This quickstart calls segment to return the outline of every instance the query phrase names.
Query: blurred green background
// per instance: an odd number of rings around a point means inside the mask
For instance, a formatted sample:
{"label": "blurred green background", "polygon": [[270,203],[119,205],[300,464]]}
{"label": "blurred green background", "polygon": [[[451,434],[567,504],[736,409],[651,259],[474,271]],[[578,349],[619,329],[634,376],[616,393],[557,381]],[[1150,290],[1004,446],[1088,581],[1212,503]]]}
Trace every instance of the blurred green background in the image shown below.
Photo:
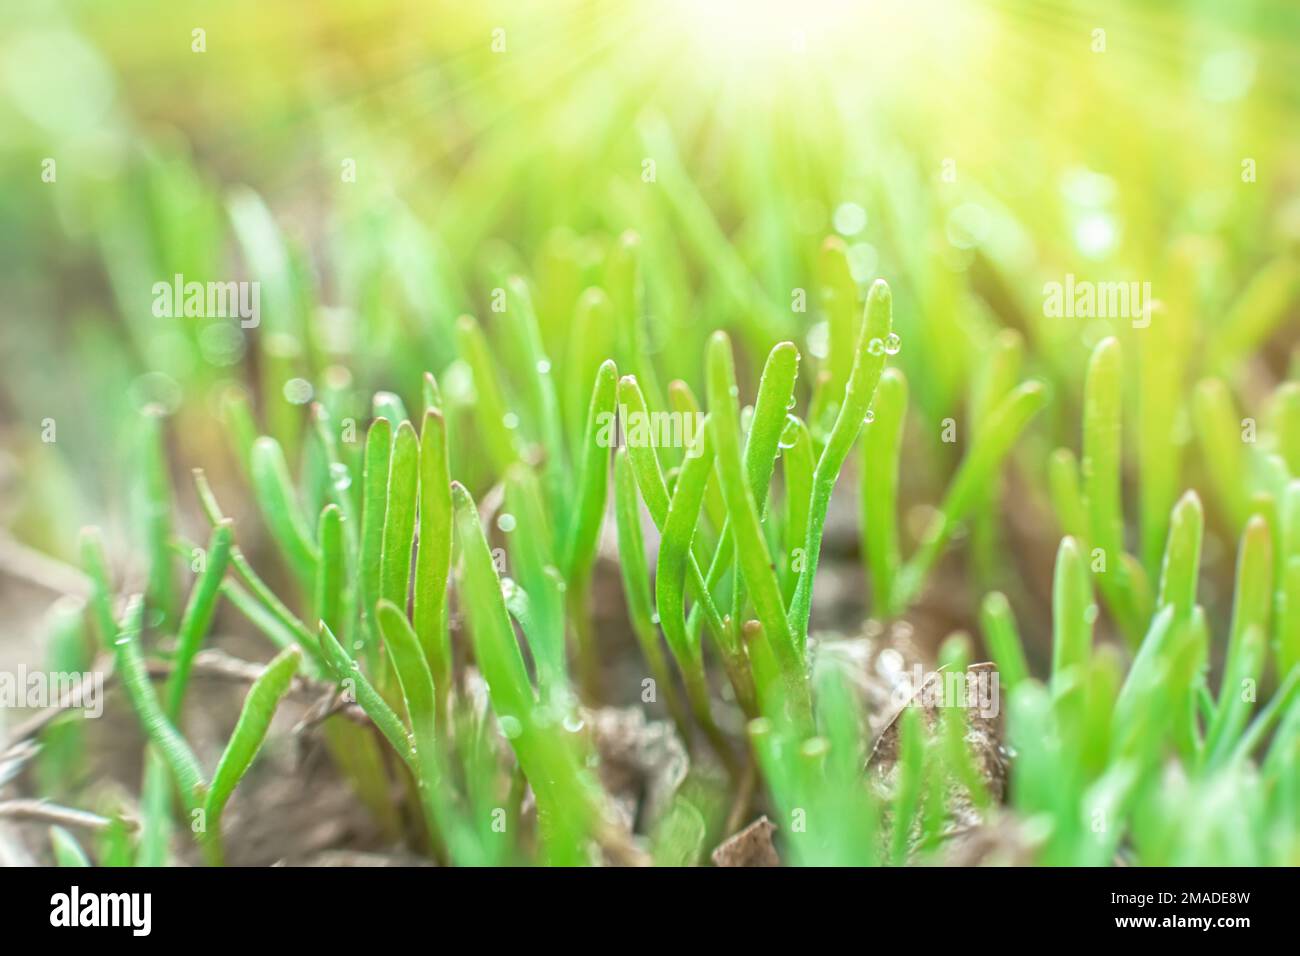
{"label": "blurred green background", "polygon": [[[457,390],[454,318],[467,310],[484,320],[493,349],[507,355],[512,343],[492,337],[491,291],[510,270],[529,275],[563,393],[620,346],[600,320],[578,320],[582,290],[600,281],[609,249],[630,228],[641,236],[646,326],[659,380],[700,383],[705,336],[719,326],[734,332],[754,369],[778,338],[796,339],[813,368],[832,361],[815,291],[818,250],[828,234],[843,237],[860,287],[883,275],[893,287],[914,416],[904,468],[905,499],[935,500],[961,451],[939,440],[942,419],[958,419],[997,331],[1013,327],[1025,337],[1027,370],[1049,382],[1054,401],[1018,456],[1039,499],[1050,448],[1078,446],[1078,401],[1088,348],[1109,333],[1126,340],[1128,409],[1167,391],[1169,413],[1125,434],[1135,461],[1172,455],[1179,479],[1158,514],[1200,476],[1184,398],[1201,375],[1223,376],[1241,407],[1255,408],[1295,366],[1300,238],[1300,8],[1288,0],[1118,3],[801,0],[454,2],[151,2],[7,4],[0,13],[0,527],[40,551],[69,558],[80,524],[104,523],[118,554],[132,550],[136,408],[153,401],[169,409],[178,488],[189,466],[232,469],[218,410],[233,382],[248,390],[267,428],[295,453],[311,397],[352,385],[416,396],[425,368]],[[1169,321],[1144,340],[1127,323],[1045,317],[1042,286],[1070,274],[1080,280],[1149,282]],[[180,272],[188,281],[260,280],[263,322],[254,330],[220,319],[154,317],[151,287]],[[473,444],[459,443],[452,472],[484,481]],[[1227,561],[1237,528],[1222,520]]]}

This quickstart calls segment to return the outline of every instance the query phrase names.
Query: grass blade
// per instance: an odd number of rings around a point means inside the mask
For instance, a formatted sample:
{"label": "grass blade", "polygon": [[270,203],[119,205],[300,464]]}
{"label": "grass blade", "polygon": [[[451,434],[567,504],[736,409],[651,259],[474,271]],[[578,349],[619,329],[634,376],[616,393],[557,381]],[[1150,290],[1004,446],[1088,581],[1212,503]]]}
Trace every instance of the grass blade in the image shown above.
{"label": "grass blade", "polygon": [[409,595],[413,540],[415,531],[419,473],[419,441],[409,421],[403,421],[396,431],[389,466],[386,509],[381,540],[380,598],[406,610]]}
{"label": "grass blade", "polygon": [[1060,544],[1055,565],[1052,596],[1053,637],[1050,688],[1060,734],[1066,748],[1078,752],[1085,744],[1088,695],[1087,688],[1092,637],[1092,621],[1095,615],[1091,583],[1081,549],[1073,538],[1065,537]]}
{"label": "grass blade", "polygon": [[141,473],[143,478],[142,501],[144,529],[150,557],[148,588],[146,594],[149,604],[163,613],[162,626],[169,631],[175,625],[179,604],[172,550],[171,490],[166,457],[163,428],[164,412],[159,406],[149,405],[142,413]]}
{"label": "grass blade", "polygon": [[347,570],[344,552],[342,513],[337,504],[331,503],[322,509],[318,523],[317,537],[320,553],[314,590],[313,605],[317,622],[326,624],[332,629],[341,631]]}
{"label": "grass blade", "polygon": [[538,727],[535,714],[537,703],[502,595],[501,586],[472,496],[462,485],[453,482],[452,490],[456,533],[463,559],[462,587],[476,659],[487,684],[492,707],[537,798],[540,827],[550,860],[558,865],[585,862],[584,845],[599,814],[590,783],[583,777],[566,742],[555,735],[553,726]]}
{"label": "grass blade", "polygon": [[854,345],[860,306],[858,286],[851,273],[845,243],[838,237],[829,237],[822,243],[817,262],[817,276],[820,304],[828,325],[829,345],[827,360],[830,374],[827,384],[831,394],[842,394],[849,381],[855,354]]}
{"label": "grass blade", "polygon": [[[511,307],[507,311],[507,316],[531,373],[527,380],[529,403],[538,420],[542,446],[546,451],[545,470],[548,501],[557,510],[563,504],[561,480],[565,472],[563,423],[552,372],[552,363],[545,353],[537,316],[527,282],[521,276],[512,276],[506,281]],[[612,401],[613,385],[611,381],[610,395]]]}
{"label": "grass blade", "polygon": [[788,615],[789,627],[801,649],[805,643],[811,610],[812,590],[820,555],[820,548],[831,496],[840,471],[864,423],[885,363],[885,341],[892,328],[892,298],[888,284],[878,279],[868,293],[864,318],[858,335],[852,371],[833,426],[818,460],[814,475],[805,563]]}
{"label": "grass blade", "polygon": [[90,618],[98,635],[100,647],[111,652],[118,633],[113,610],[113,597],[108,575],[108,565],[104,549],[102,533],[98,527],[86,527],[81,530],[79,547],[82,565],[91,581],[91,592],[89,600]]}
{"label": "grass blade", "polygon": [[579,461],[577,497],[568,511],[567,527],[562,540],[562,573],[567,586],[569,617],[576,633],[583,689],[589,700],[598,700],[598,662],[596,658],[594,636],[591,631],[589,600],[589,581],[607,505],[610,446],[612,442],[618,375],[614,363],[606,360],[597,370],[589,404],[582,446],[577,457]]}
{"label": "grass blade", "polygon": [[276,710],[298,669],[303,654],[295,645],[281,652],[252,684],[246,697],[235,727],[216,768],[204,803],[206,844],[210,849],[210,859],[220,862],[220,821],[222,813],[232,793],[251,765],[265,739]]}
{"label": "grass blade", "polygon": [[1204,517],[1199,498],[1193,491],[1187,491],[1175,506],[1169,524],[1169,532],[1162,565],[1158,603],[1160,607],[1172,605],[1178,618],[1185,619],[1196,605],[1197,578],[1199,573],[1201,544],[1203,533]]}
{"label": "grass blade", "polygon": [[379,391],[374,394],[372,401],[372,418],[377,419],[386,419],[396,427],[409,420],[405,405],[401,397],[393,392],[385,391]]}
{"label": "grass blade", "polygon": [[1251,512],[1239,418],[1227,385],[1216,379],[1207,379],[1197,384],[1193,398],[1193,421],[1201,448],[1203,460],[1218,504],[1234,528],[1243,528]]}
{"label": "grass blade", "polygon": [[808,428],[801,419],[790,417],[781,443],[783,450],[782,465],[785,493],[785,528],[782,593],[787,605],[792,601],[798,581],[802,564],[802,549],[806,543],[815,463],[812,441]]}
{"label": "grass blade", "polygon": [[463,315],[456,322],[457,350],[472,372],[476,398],[475,413],[479,425],[480,437],[498,476],[503,474],[508,465],[519,458],[515,432],[507,423],[511,420],[504,393],[496,373],[487,341],[479,324],[472,316]]}
{"label": "grass blade", "polygon": [[56,865],[60,867],[88,867],[92,866],[85,852],[72,834],[62,827],[52,826],[49,832],[52,851],[55,859]]}
{"label": "grass blade", "polygon": [[264,436],[253,442],[250,459],[251,477],[255,493],[263,518],[282,552],[300,581],[309,587],[314,583],[317,562],[319,557],[297,500],[282,449],[275,439]]}
{"label": "grass blade", "polygon": [[640,264],[641,239],[636,232],[627,229],[611,246],[605,269],[605,286],[609,291],[612,312],[615,325],[615,347],[619,362],[642,382],[653,406],[662,409],[664,398],[650,354],[644,322],[643,285]]}
{"label": "grass blade", "polygon": [[464,562],[462,592],[471,620],[471,628],[475,653],[489,688],[494,709],[499,716],[512,717],[520,722],[529,719],[536,701],[510,619],[501,595],[501,586],[472,496],[459,482],[452,482],[452,495],[456,532]]}
{"label": "grass blade", "polygon": [[[566,663],[564,581],[556,565],[552,547],[553,535],[548,523],[540,484],[531,469],[521,463],[510,466],[505,476],[507,506],[516,523],[510,535],[510,551],[517,577],[528,599],[530,627],[525,630],[536,666],[537,680],[543,700],[555,700],[567,693],[568,677]],[[598,691],[598,672],[594,646],[586,629],[578,626],[578,652],[585,690]]]}
{"label": "grass blade", "polygon": [[[639,490],[654,523],[661,532],[669,510],[669,493],[659,459],[652,443],[626,443],[628,459]],[[729,641],[731,636],[709,591],[696,553],[692,555],[688,563],[688,593],[704,610],[705,619],[714,634],[723,642]],[[644,398],[634,377],[624,375],[619,382],[618,392],[620,409],[630,416],[647,414]]]}
{"label": "grass blade", "polygon": [[1272,603],[1273,547],[1269,526],[1261,517],[1255,517],[1249,521],[1242,536],[1238,555],[1232,620],[1219,697],[1206,736],[1206,748],[1212,764],[1234,745],[1246,723],[1264,667]]}
{"label": "grass blade", "polygon": [[[680,415],[684,422],[687,418],[697,422],[703,420],[703,414],[697,398],[688,384],[680,380],[675,380],[669,383],[669,400],[672,411]],[[716,531],[720,531],[726,520],[726,510],[716,474],[711,475],[705,493],[705,510],[712,528]]]}
{"label": "grass blade", "polygon": [[[249,590],[245,591],[232,579],[226,579],[222,585],[222,593],[261,630],[282,648],[295,641],[312,657],[314,667],[322,661],[320,650],[312,633],[275,594],[252,568],[237,544],[232,544],[229,557],[230,565]],[[202,470],[194,469],[196,488],[201,504],[210,522],[215,526],[225,519]]]}
{"label": "grass blade", "polygon": [[[713,720],[701,647],[689,635],[686,624],[683,588],[686,567],[691,554],[691,545],[702,505],[705,486],[714,462],[714,449],[707,432],[698,456],[688,457],[676,484],[664,526],[655,578],[656,607],[665,638],[682,671],[691,708],[722,760],[735,772],[734,757]],[[745,673],[743,661],[728,660],[728,668]]]}
{"label": "grass blade", "polygon": [[1088,523],[1080,485],[1078,461],[1069,449],[1059,448],[1049,458],[1048,477],[1050,497],[1062,534],[1071,536],[1080,541],[1087,539]]}
{"label": "grass blade", "polygon": [[400,685],[410,724],[421,775],[421,786],[434,787],[440,779],[434,759],[437,752],[436,732],[437,722],[436,698],[432,676],[415,633],[401,609],[391,602],[381,599],[377,608],[376,620]]}
{"label": "grass blade", "polygon": [[881,376],[872,405],[875,416],[862,441],[862,481],[861,485],[862,537],[873,596],[873,613],[878,616],[891,616],[894,610],[894,586],[901,562],[897,523],[899,464],[903,428],[907,405],[907,383],[901,372],[895,369],[887,369]]}
{"label": "grass blade", "polygon": [[217,600],[229,561],[233,538],[232,523],[226,519],[214,528],[206,553],[205,566],[193,588],[178,630],[177,648],[172,671],[166,686],[167,716],[174,721],[178,719],[195,655],[211,624]]}
{"label": "grass blade", "polygon": [[611,422],[615,409],[618,375],[614,362],[606,361],[598,369],[589,404],[578,475],[578,491],[564,538],[565,545],[563,571],[570,584],[587,576],[593,563],[607,499],[610,446],[601,436]]}
{"label": "grass blade", "polygon": [[415,754],[413,744],[401,719],[365,676],[356,662],[348,655],[327,625],[322,624],[320,632],[321,645],[333,674],[349,700],[355,700],[383,735],[403,762],[415,770]]}
{"label": "grass blade", "polygon": [[367,435],[364,453],[361,524],[360,589],[363,618],[372,637],[374,608],[381,595],[381,584],[383,568],[383,539],[388,503],[389,470],[392,451],[392,426],[387,418],[377,418],[371,425]]}
{"label": "grass blade", "polygon": [[803,647],[786,617],[784,604],[750,484],[746,480],[741,452],[735,376],[730,342],[725,333],[715,333],[710,342],[708,356],[709,429],[718,457],[717,468],[735,539],[739,566],[752,595],[759,619],[775,652],[793,705],[803,712],[808,706],[806,679],[804,672]]}
{"label": "grass blade", "polygon": [[170,769],[186,808],[191,811],[200,807],[205,790],[201,769],[190,747],[163,711],[149,677],[139,646],[144,600],[138,595],[133,595],[128,601],[121,629],[114,646],[117,670],[147,737],[157,748]]}
{"label": "grass blade", "polygon": [[1103,563],[1099,583],[1116,618],[1130,643],[1135,644],[1140,640],[1144,614],[1136,602],[1133,583],[1129,581],[1129,567],[1124,560],[1123,521],[1121,502],[1121,411],[1122,389],[1120,345],[1117,339],[1109,337],[1098,344],[1092,353],[1085,382],[1081,471],[1084,503],[1088,524],[1088,548],[1101,549]]}
{"label": "grass blade", "polygon": [[[413,604],[413,623],[430,668],[439,700],[438,714],[446,713],[445,707],[450,686],[452,665],[450,637],[447,625],[447,606],[452,547],[452,506],[446,425],[443,416],[433,402],[426,399],[427,405],[421,435],[419,490],[420,501],[419,531]],[[433,383],[431,375],[425,381]]]}
{"label": "grass blade", "polygon": [[1019,684],[1028,679],[1030,675],[1022,643],[1011,607],[1005,595],[997,591],[988,593],[981,605],[980,617],[985,639],[992,657],[997,666],[1001,684],[1007,694],[1011,694]]}
{"label": "grass blade", "polygon": [[625,448],[619,448],[615,454],[615,512],[622,583],[632,628],[658,691],[663,694],[666,706],[684,738],[688,724],[661,646],[656,625],[658,619],[652,600],[650,578],[641,526],[641,515],[635,482]]}
{"label": "grass blade", "polygon": [[586,434],[584,430],[591,394],[588,384],[594,380],[602,363],[607,360],[613,348],[616,322],[611,301],[602,288],[592,287],[582,292],[577,302],[568,336],[564,369],[565,375],[564,413],[572,460],[579,461]]}

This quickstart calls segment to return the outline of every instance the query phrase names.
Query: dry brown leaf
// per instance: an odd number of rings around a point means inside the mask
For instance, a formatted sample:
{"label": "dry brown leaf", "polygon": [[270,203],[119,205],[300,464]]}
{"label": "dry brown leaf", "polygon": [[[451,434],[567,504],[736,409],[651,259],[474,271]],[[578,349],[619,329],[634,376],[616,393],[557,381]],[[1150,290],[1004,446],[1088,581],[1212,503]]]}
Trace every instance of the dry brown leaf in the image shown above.
{"label": "dry brown leaf", "polygon": [[717,867],[780,867],[781,862],[773,842],[773,835],[778,829],[766,816],[762,816],[718,846],[712,853],[712,860]]}

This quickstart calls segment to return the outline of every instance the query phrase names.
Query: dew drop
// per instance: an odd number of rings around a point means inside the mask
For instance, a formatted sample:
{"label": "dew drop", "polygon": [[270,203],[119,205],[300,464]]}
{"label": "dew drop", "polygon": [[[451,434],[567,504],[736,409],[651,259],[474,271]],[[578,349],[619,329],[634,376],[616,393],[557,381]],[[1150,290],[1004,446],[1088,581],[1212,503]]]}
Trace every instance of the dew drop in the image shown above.
{"label": "dew drop", "polygon": [[508,715],[503,715],[498,717],[498,723],[502,734],[506,739],[511,740],[517,739],[522,733],[523,728],[521,722],[515,717]]}
{"label": "dew drop", "polygon": [[786,423],[779,438],[778,445],[780,449],[788,449],[793,447],[797,442],[799,421],[795,416],[788,413]]}
{"label": "dew drop", "polygon": [[344,490],[350,487],[351,483],[351,479],[350,472],[346,465],[341,462],[335,462],[330,465],[329,472],[331,481],[334,487],[339,490]]}
{"label": "dew drop", "polygon": [[577,733],[582,730],[585,725],[584,721],[576,715],[570,715],[563,720],[562,724],[565,730],[570,733]]}
{"label": "dew drop", "polygon": [[539,374],[544,375],[550,373],[552,365],[549,359],[545,358],[540,358],[536,364],[536,369]]}
{"label": "dew drop", "polygon": [[506,533],[512,532],[516,527],[517,523],[515,517],[509,513],[501,513],[496,520],[496,524],[499,530]]}
{"label": "dew drop", "polygon": [[509,430],[514,430],[518,428],[519,422],[518,416],[512,412],[508,412],[503,415],[502,420],[503,426]]}
{"label": "dew drop", "polygon": [[869,425],[873,423],[875,419],[875,414],[873,410],[869,408],[866,412],[864,419],[864,424]]}
{"label": "dew drop", "polygon": [[891,332],[886,338],[884,342],[884,352],[889,355],[897,355],[901,349],[901,338],[896,332]]}
{"label": "dew drop", "polygon": [[875,356],[879,356],[885,353],[886,349],[884,340],[874,336],[867,344],[867,350],[870,355]]}

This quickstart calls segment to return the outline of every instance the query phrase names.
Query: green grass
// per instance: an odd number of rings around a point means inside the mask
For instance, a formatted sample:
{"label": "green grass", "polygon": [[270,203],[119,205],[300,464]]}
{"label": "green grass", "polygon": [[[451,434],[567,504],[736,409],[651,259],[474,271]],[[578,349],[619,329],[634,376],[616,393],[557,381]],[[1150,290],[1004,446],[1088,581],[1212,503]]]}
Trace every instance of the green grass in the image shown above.
{"label": "green grass", "polygon": [[[211,863],[221,861],[221,811],[266,736],[272,714],[304,656],[362,708],[394,756],[422,824],[407,836],[441,861],[470,865],[531,859],[558,865],[637,858],[592,772],[579,703],[601,695],[587,618],[599,536],[612,497],[630,628],[668,713],[702,767],[717,762],[736,786],[756,767],[775,810],[792,822],[779,839],[790,863],[906,863],[942,854],[957,793],[985,820],[1009,815],[1033,826],[1039,861],[1091,865],[1123,857],[1187,860],[1200,849],[1169,845],[1158,810],[1171,762],[1182,769],[1190,801],[1226,800],[1224,788],[1264,788],[1233,857],[1281,863],[1296,843],[1295,819],[1271,809],[1300,771],[1290,738],[1300,693],[1288,599],[1295,541],[1296,482],[1285,486],[1281,505],[1256,495],[1243,535],[1217,693],[1211,681],[1211,626],[1198,598],[1205,520],[1199,496],[1189,491],[1171,510],[1156,596],[1148,599],[1142,565],[1124,550],[1119,474],[1119,343],[1109,338],[1095,348],[1083,391],[1083,465],[1063,451],[1051,457],[1052,499],[1066,531],[1055,560],[1049,670],[1037,681],[1007,596],[988,593],[979,620],[1007,697],[1007,739],[1015,751],[1008,802],[997,802],[966,743],[960,707],[931,726],[911,707],[898,717],[898,769],[883,791],[863,767],[872,744],[843,666],[809,646],[810,595],[831,495],[860,432],[863,551],[876,615],[894,618],[925,597],[928,579],[966,521],[997,513],[996,478],[1047,398],[1039,382],[1015,385],[1012,365],[979,403],[984,415],[912,557],[903,559],[898,515],[908,394],[902,372],[885,368],[892,307],[888,288],[878,281],[864,299],[854,360],[819,452],[797,410],[800,352],[788,341],[771,350],[743,425],[732,343],[723,332],[711,338],[705,360],[707,409],[701,441],[690,451],[632,443],[613,451],[600,427],[608,413],[650,411],[637,380],[599,366],[583,430],[564,456],[546,457],[544,440],[562,440],[555,403],[511,447],[540,449],[505,460],[492,525],[504,546],[504,568],[472,493],[450,476],[450,434],[437,381],[424,376],[422,428],[377,416],[356,456],[363,480],[351,483],[323,407],[297,440],[320,448],[295,479],[272,438],[254,438],[247,477],[292,588],[282,601],[250,567],[201,472],[197,484],[214,530],[177,628],[163,705],[146,675],[140,644],[144,609],[168,598],[131,599],[119,626],[101,545],[87,535],[83,561],[95,589],[89,616],[107,636],[151,746],[139,862],[166,860],[173,787],[185,812],[207,818],[198,842]],[[190,669],[222,595],[283,649],[256,682],[209,784],[179,727]],[[482,746],[483,716],[468,710],[452,646],[452,607],[487,687],[498,746]],[[682,863],[700,859],[709,826],[698,810],[675,805],[658,852]],[[732,737],[719,722],[715,664],[750,725],[745,738]],[[514,773],[531,786],[538,806],[535,835],[505,806]],[[333,736],[330,749],[346,773],[356,774],[375,738]],[[1097,641],[1100,596],[1133,654]],[[954,634],[938,657],[962,671],[973,653],[968,637]],[[315,529],[302,517],[304,492],[319,477],[327,484]],[[653,566],[646,563],[645,516],[661,537]],[[376,395],[375,413],[406,415],[399,398]],[[535,350],[527,350],[539,394],[551,387]],[[678,409],[699,411],[687,386],[675,382]],[[161,502],[150,511],[152,528],[167,520]],[[171,490],[152,483],[148,493],[167,501]],[[1276,674],[1272,698],[1258,695]],[[343,516],[361,516],[357,534]],[[61,858],[76,858],[60,837]]]}
{"label": "green grass", "polygon": [[[497,4],[459,10],[371,55],[373,23],[329,0],[320,13],[340,49],[287,48],[264,26],[209,56],[229,84],[162,90],[136,51],[153,46],[77,3],[69,14],[120,97],[94,128],[65,102],[41,121],[5,86],[0,117],[15,129],[16,188],[5,193],[6,234],[25,236],[0,266],[28,323],[6,338],[4,395],[22,490],[3,519],[15,538],[73,562],[77,525],[89,600],[58,605],[44,653],[52,668],[82,671],[107,658],[141,729],[143,779],[128,798],[86,782],[87,738],[66,720],[43,731],[38,787],[62,801],[104,801],[115,824],[84,845],[55,828],[49,850],[61,865],[224,861],[257,800],[255,765],[296,685],[334,694],[307,728],[389,843],[452,865],[702,864],[729,833],[766,812],[784,863],[898,865],[946,862],[966,826],[1006,834],[1006,858],[1058,865],[1293,864],[1300,859],[1300,361],[1292,333],[1299,296],[1288,62],[1275,49],[1300,28],[1281,2],[1252,0],[1231,14],[1101,7],[1115,18],[1110,51],[1091,55],[1067,12],[1034,19],[965,6],[948,21],[851,30],[802,69],[749,60],[744,44],[684,38],[629,3],[590,23],[582,5],[562,4],[545,24]],[[614,704],[669,722],[690,758],[685,781],[629,835],[603,783],[593,721]],[[989,659],[1000,681],[1006,782],[989,775],[969,708],[879,710],[883,643],[949,675]],[[202,649],[233,634],[264,646],[228,740],[197,740]],[[196,280],[260,282],[262,324],[152,314],[147,291],[177,272]],[[1150,321],[1051,317],[1042,284],[1076,272],[1085,281],[1151,280]],[[30,185],[42,156],[105,143],[93,175],[63,158],[58,188]],[[1249,94],[1222,90],[1216,49],[1249,54]],[[701,423],[697,441],[630,438],[654,418]],[[1202,130],[1209,109],[1223,135],[1171,150],[1169,128]],[[481,41],[500,16],[510,19],[511,56],[497,56]],[[1064,58],[1045,76],[1022,52],[1045,47]],[[15,35],[37,32],[35,14],[12,13]],[[94,88],[71,62],[60,88]],[[1259,163],[1259,183],[1239,176],[1244,149]],[[57,442],[21,430],[53,419]],[[933,76],[906,68],[925,52]]]}

